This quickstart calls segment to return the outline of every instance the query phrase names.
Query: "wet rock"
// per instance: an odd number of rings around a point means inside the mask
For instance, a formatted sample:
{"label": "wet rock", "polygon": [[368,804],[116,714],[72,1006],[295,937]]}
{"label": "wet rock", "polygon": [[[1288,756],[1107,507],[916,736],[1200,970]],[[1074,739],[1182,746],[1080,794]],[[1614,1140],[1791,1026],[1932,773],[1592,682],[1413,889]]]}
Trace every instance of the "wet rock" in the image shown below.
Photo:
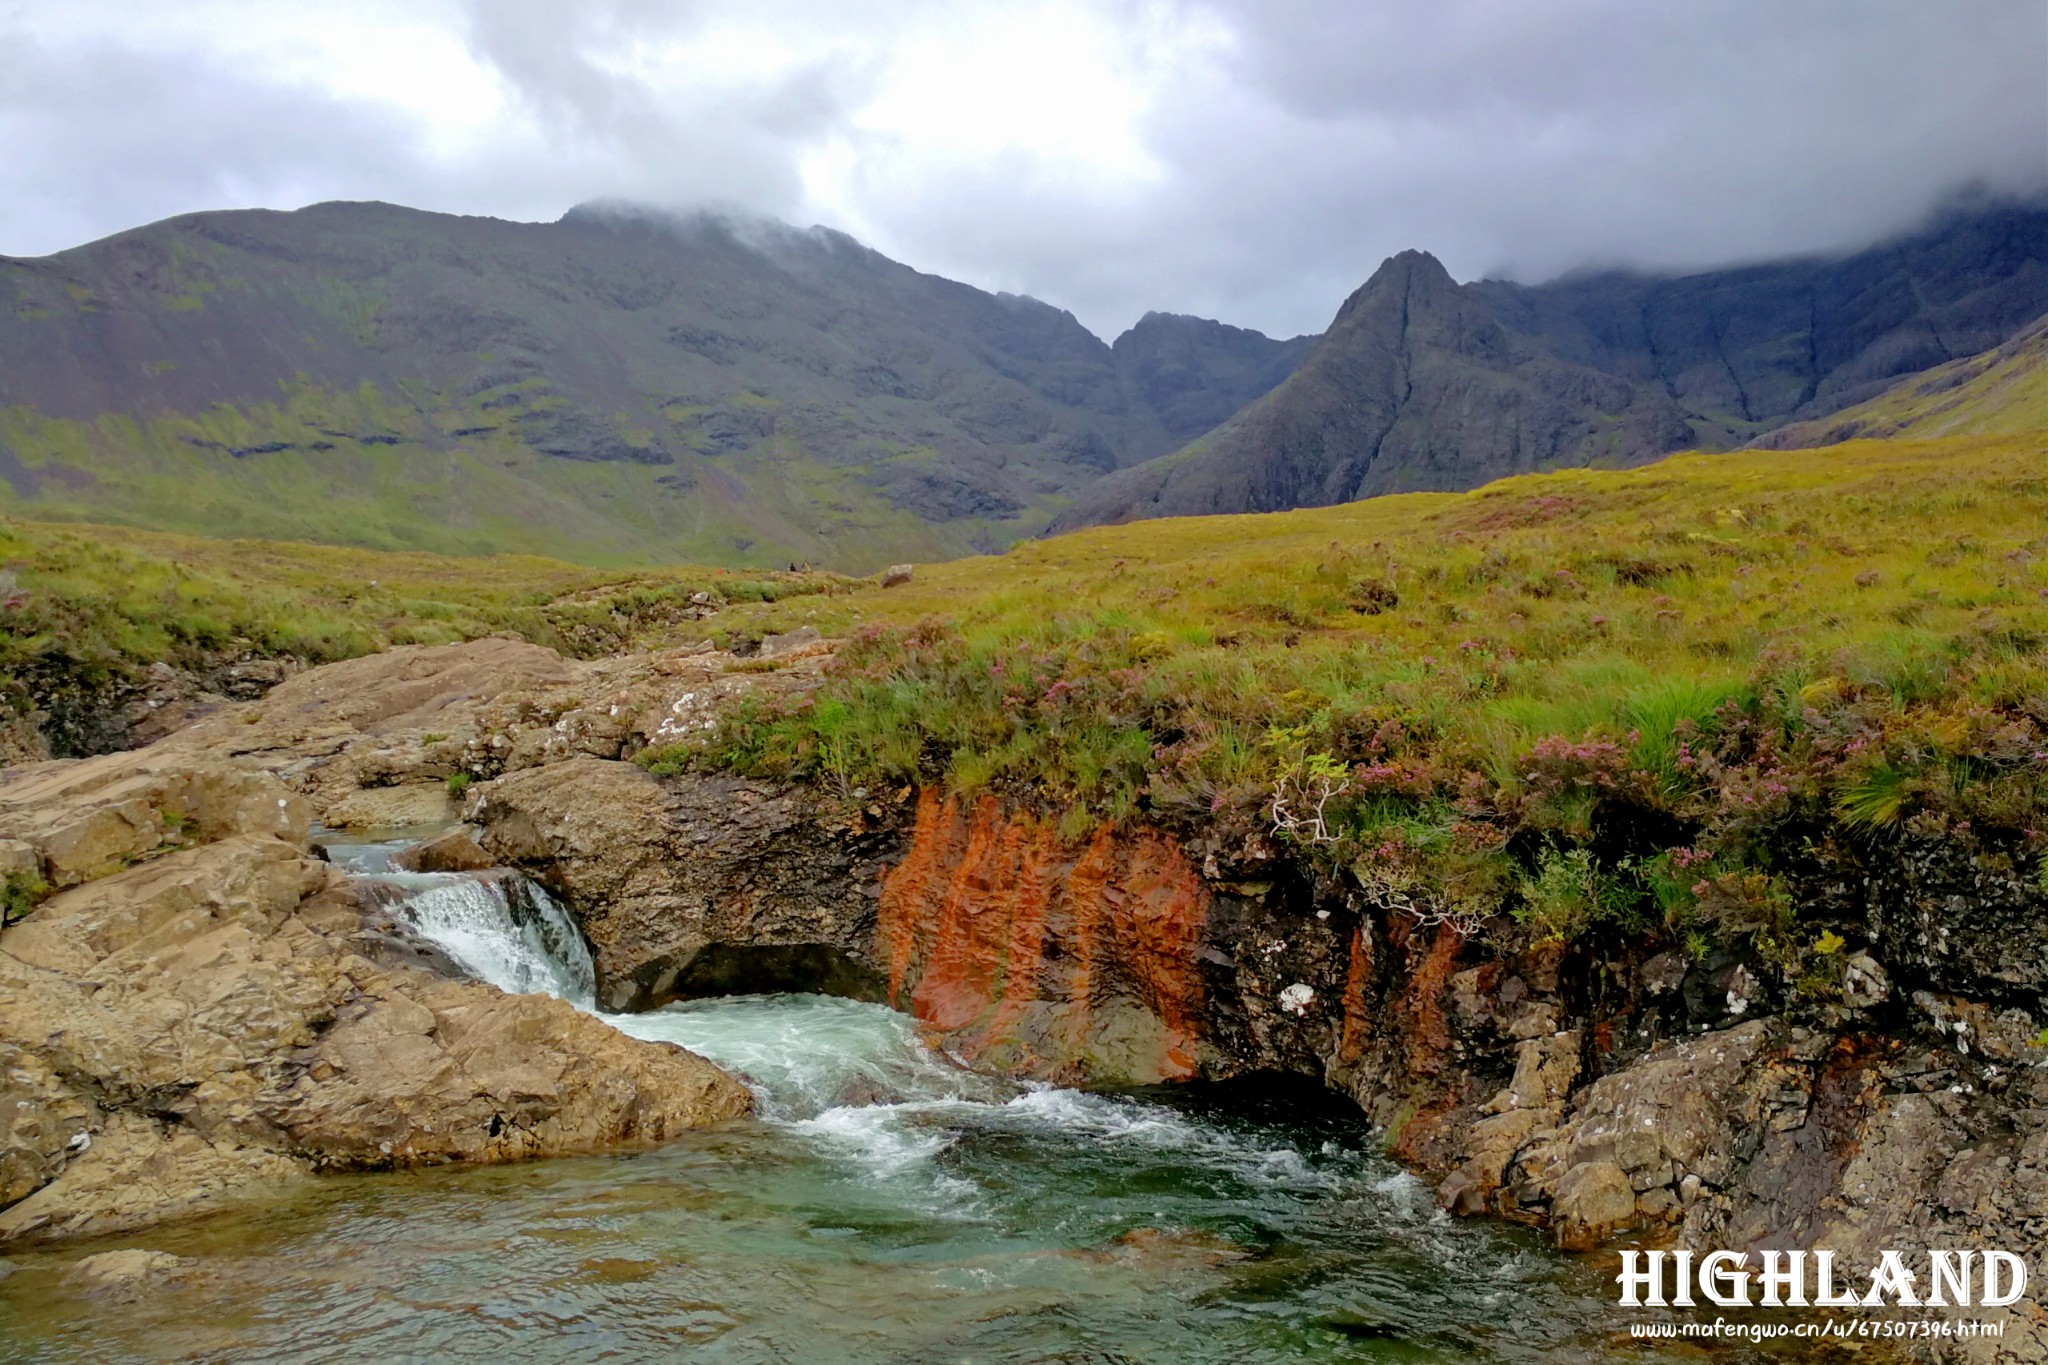
{"label": "wet rock", "polygon": [[[147,751],[13,771],[0,786],[0,837],[25,842],[73,883],[0,935],[0,1241],[120,1232],[270,1193],[319,1169],[459,1159],[494,1161],[652,1141],[747,1111],[750,1096],[736,1080],[679,1048],[638,1042],[550,997],[519,996],[369,959],[357,947],[375,925],[334,867],[305,855],[306,805],[268,774]],[[120,848],[134,864],[97,875]]]}
{"label": "wet rock", "polygon": [[498,865],[465,830],[452,830],[404,850],[393,858],[393,864],[403,870],[424,873],[481,871]]}
{"label": "wet rock", "polygon": [[1566,1250],[1588,1250],[1633,1225],[1637,1210],[1637,1193],[1622,1166],[1612,1161],[1588,1161],[1567,1168],[1559,1180],[1552,1206],[1551,1226],[1558,1245]]}
{"label": "wet rock", "polygon": [[119,1302],[137,1301],[167,1280],[190,1277],[202,1267],[199,1261],[165,1252],[131,1248],[99,1253],[76,1261],[65,1274],[64,1282],[67,1287],[89,1295]]}

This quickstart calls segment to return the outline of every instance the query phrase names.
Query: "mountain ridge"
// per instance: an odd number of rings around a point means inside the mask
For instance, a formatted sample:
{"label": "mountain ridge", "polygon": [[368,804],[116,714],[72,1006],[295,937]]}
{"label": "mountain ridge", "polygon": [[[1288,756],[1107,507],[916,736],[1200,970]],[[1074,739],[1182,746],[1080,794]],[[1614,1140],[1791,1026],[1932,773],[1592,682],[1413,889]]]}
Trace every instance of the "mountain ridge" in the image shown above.
{"label": "mountain ridge", "polygon": [[[2048,308],[2048,207],[2007,203],[1948,218],[1923,231],[1852,253],[1673,276],[1602,271],[1529,286],[1492,280],[1458,285],[1427,252],[1399,252],[1348,298],[1292,374],[1234,417],[1176,452],[1104,477],[1055,518],[1052,531],[1153,516],[1256,511],[1323,505],[1391,491],[1470,488],[1505,475],[1575,465],[1630,465],[1683,449],[1725,450],[1749,444],[1787,422],[1810,420],[1882,392],[1900,377],[2000,343]],[[1416,270],[1427,276],[1420,328],[1408,312]]]}
{"label": "mountain ridge", "polygon": [[1082,484],[1178,444],[1111,350],[1066,311],[1027,297],[991,294],[893,261],[841,232],[588,204],[547,225],[435,214],[378,203],[329,203],[295,211],[243,210],[187,215],[39,259],[0,259],[0,468],[10,503],[30,516],[125,520],[172,530],[455,551],[528,550],[592,562],[809,560],[851,568],[994,549],[1037,530]]}

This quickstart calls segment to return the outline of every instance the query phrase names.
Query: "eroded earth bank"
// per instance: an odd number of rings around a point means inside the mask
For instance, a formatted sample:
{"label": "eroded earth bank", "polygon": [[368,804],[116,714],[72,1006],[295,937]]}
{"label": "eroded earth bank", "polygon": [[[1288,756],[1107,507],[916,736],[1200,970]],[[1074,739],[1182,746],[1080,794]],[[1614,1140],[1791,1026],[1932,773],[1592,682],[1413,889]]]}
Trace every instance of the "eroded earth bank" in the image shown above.
{"label": "eroded earth bank", "polygon": [[[831,652],[828,641],[785,636],[763,646],[772,670],[703,648],[577,663],[512,639],[395,651],[293,675],[258,700],[225,704],[143,750],[0,772],[0,859],[54,890],[0,938],[0,1243],[108,1234],[245,1199],[320,1171],[523,1158],[648,1143],[747,1111],[746,1087],[680,1047],[631,1039],[561,1001],[453,979],[368,893],[321,856],[317,827],[457,826],[419,852],[422,868],[519,868],[562,899],[591,943],[599,1004],[618,1011],[707,995],[808,990],[895,1005],[962,1059],[1015,1075],[1096,1086],[1297,1073],[1349,1095],[1380,1142],[1432,1183],[1447,1210],[1530,1223],[1573,1251],[1627,1238],[1694,1247],[1831,1246],[1852,1267],[1887,1247],[2005,1248],[2038,1265],[2048,1218],[2048,1053],[2038,1045],[2048,964],[2038,888],[1941,842],[1903,840],[1863,884],[1815,891],[1864,904],[1865,941],[1843,945],[1844,990],[1826,1006],[1789,1005],[1739,953],[1693,958],[1585,944],[1514,952],[1309,867],[1264,827],[1101,828],[1075,840],[1030,810],[927,791],[830,791],[691,772],[659,778],[629,760],[642,747],[699,732],[742,694],[809,687]],[[1999,1340],[1952,1348],[1975,1360],[2048,1358],[2048,1327],[2023,1299]]]}

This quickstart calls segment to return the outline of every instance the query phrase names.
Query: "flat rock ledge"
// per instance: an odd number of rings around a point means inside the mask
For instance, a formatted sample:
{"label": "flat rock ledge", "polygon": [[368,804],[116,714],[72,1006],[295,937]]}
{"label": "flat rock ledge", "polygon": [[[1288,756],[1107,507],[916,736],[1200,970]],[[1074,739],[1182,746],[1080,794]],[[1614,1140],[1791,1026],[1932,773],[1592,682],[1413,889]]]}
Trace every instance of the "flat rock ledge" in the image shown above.
{"label": "flat rock ledge", "polygon": [[651,1143],[749,1112],[748,1089],[709,1062],[676,1046],[634,1040],[564,1002],[439,977],[335,868],[307,854],[308,802],[266,771],[201,757],[176,744],[84,761],[33,764],[0,772],[0,870],[55,891],[0,935],[0,1242],[120,1233],[277,1191],[318,1171],[373,1169],[457,1161],[498,1162]]}

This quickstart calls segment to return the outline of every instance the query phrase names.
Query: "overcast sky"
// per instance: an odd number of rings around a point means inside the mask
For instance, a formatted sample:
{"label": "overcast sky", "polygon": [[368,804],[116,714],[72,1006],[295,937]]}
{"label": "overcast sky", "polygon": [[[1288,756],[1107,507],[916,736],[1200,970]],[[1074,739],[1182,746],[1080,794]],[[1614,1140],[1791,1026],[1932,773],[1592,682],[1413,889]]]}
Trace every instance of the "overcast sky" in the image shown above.
{"label": "overcast sky", "polygon": [[783,0],[0,0],[0,254],[37,255],[185,211],[361,198],[539,221],[594,197],[686,206],[714,201],[844,230],[916,267],[1049,300],[1109,337],[1149,308],[1205,314],[1282,335],[1318,329],[1385,255],[1412,245],[1435,251],[1455,275],[1541,279],[1581,265],[1697,266],[1860,245],[1910,224],[1959,186],[2048,192],[2048,4],[2035,0],[1022,0],[1009,3]]}

